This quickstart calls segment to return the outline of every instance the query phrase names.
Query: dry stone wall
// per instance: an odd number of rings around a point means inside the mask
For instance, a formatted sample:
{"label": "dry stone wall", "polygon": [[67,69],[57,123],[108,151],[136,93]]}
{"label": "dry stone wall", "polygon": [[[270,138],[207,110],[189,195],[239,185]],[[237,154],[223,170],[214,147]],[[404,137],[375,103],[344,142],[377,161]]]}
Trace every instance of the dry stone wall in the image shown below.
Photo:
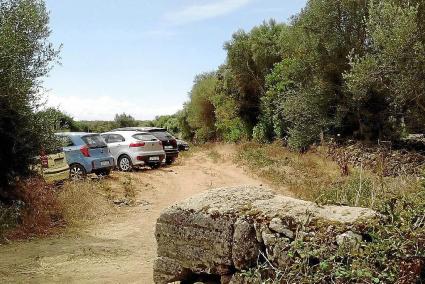
{"label": "dry stone wall", "polygon": [[[349,225],[359,221],[363,218],[376,218],[375,212],[369,209],[337,206],[319,206],[313,203],[275,194],[273,191],[260,187],[240,186],[229,188],[221,188],[209,191],[177,204],[165,210],[157,220],[156,231],[156,236],[158,247],[157,257],[154,268],[154,281],[158,284],[180,281],[194,282],[205,279],[213,283],[245,283],[244,276],[239,272],[247,270],[258,265],[261,256],[273,265],[277,267],[284,265],[287,260],[286,249],[292,242],[301,237],[309,240],[307,235],[315,232],[308,233],[300,228],[317,220],[321,224],[332,231],[332,224],[342,224]],[[335,244],[357,247],[363,240],[362,236],[352,231],[347,231],[335,237]]]}

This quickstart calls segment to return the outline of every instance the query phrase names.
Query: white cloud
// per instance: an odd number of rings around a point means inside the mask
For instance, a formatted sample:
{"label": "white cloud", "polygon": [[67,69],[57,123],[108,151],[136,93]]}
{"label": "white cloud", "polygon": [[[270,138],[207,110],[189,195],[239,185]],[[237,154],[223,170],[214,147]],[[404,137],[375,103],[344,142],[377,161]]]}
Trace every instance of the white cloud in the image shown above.
{"label": "white cloud", "polygon": [[57,107],[61,110],[72,116],[78,120],[113,120],[115,114],[124,112],[131,115],[137,119],[153,119],[156,115],[172,114],[182,108],[182,105],[174,106],[151,106],[129,99],[123,99],[107,96],[97,97],[95,98],[75,96],[65,96],[49,95],[47,100],[46,107]]}
{"label": "white cloud", "polygon": [[179,25],[203,20],[213,18],[227,14],[232,12],[246,5],[253,0],[220,0],[212,3],[201,4],[197,4],[190,6],[188,6],[183,9],[182,10],[166,14],[165,17],[166,20],[174,24]]}

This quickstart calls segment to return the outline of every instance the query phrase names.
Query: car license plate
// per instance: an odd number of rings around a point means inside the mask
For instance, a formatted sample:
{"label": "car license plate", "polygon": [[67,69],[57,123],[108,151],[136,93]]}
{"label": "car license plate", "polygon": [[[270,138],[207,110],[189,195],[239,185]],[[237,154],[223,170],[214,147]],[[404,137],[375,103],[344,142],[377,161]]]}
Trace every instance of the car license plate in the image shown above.
{"label": "car license plate", "polygon": [[101,163],[101,166],[109,166],[110,164],[110,162],[108,161],[101,161],[100,165]]}
{"label": "car license plate", "polygon": [[152,161],[159,161],[160,160],[159,157],[150,157],[149,160]]}
{"label": "car license plate", "polygon": [[173,149],[173,146],[165,146],[164,149]]}

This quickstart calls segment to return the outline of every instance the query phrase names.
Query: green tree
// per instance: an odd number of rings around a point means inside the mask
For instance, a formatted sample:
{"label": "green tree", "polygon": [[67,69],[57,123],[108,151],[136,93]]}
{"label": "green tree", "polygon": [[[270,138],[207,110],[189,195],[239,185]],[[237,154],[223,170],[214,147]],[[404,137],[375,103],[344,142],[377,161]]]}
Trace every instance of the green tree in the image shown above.
{"label": "green tree", "polygon": [[240,93],[236,85],[234,76],[226,64],[219,68],[217,75],[217,83],[214,94],[211,99],[215,109],[215,118],[216,120],[215,125],[217,137],[228,142],[235,142],[250,138],[250,131],[251,131],[245,121],[241,118],[240,111],[241,111],[240,106],[239,97]]}
{"label": "green tree", "polygon": [[239,115],[245,125],[249,127],[250,132],[257,122],[260,114],[260,99],[265,93],[265,77],[272,69],[274,64],[282,60],[281,47],[279,43],[279,39],[287,27],[282,24],[277,24],[273,19],[253,28],[249,33],[241,30],[233,34],[232,39],[228,42],[226,42],[224,47],[227,52],[227,66],[232,74],[234,85],[239,91],[233,95],[237,96],[238,109]]}
{"label": "green tree", "polygon": [[188,110],[188,103],[185,103],[182,110],[176,113],[179,128],[180,130],[180,134],[181,138],[189,140],[193,140],[193,139],[195,135],[194,131],[191,127],[188,120],[188,115],[189,117]]}
{"label": "green tree", "polygon": [[177,135],[181,132],[178,119],[177,114],[173,114],[175,115],[167,115],[157,116],[153,122],[154,127],[159,127],[167,129],[167,131],[171,132],[173,134]]}
{"label": "green tree", "polygon": [[[362,118],[369,118],[363,125],[363,129],[367,127],[372,129],[386,138],[400,135],[406,118],[411,125],[425,131],[424,117],[425,111],[425,69],[425,46],[420,34],[418,23],[418,6],[406,4],[399,5],[389,2],[370,3],[369,8],[370,17],[367,24],[370,40],[367,53],[362,56],[354,55],[350,58],[352,68],[345,76],[348,87],[352,94],[352,103]],[[374,101],[378,101],[381,107],[373,109],[373,113],[365,111]],[[373,127],[365,123],[375,123],[379,122],[378,127]],[[369,119],[373,114],[375,119]]]}
{"label": "green tree", "polygon": [[215,91],[217,82],[216,73],[206,73],[197,76],[193,87],[190,93],[190,101],[187,105],[187,121],[191,129],[193,129],[194,135],[194,139],[198,142],[205,142],[215,138],[216,133],[215,128],[215,109],[211,99],[215,95]]}
{"label": "green tree", "polygon": [[17,176],[25,176],[30,173],[29,166],[42,147],[46,147],[52,137],[53,129],[45,124],[46,120],[41,115],[36,115],[34,111],[40,104],[40,95],[42,91],[42,83],[41,78],[47,74],[58,57],[58,52],[49,41],[50,30],[48,25],[49,20],[44,1],[40,0],[0,0],[0,134],[2,138],[2,146],[0,150],[0,195],[4,198],[8,197],[7,189],[15,180]]}
{"label": "green tree", "polygon": [[116,125],[116,126],[120,128],[125,127],[134,127],[138,125],[137,121],[130,115],[125,113],[121,113],[123,114],[116,114],[115,117],[114,122]]}
{"label": "green tree", "polygon": [[72,117],[56,108],[51,107],[39,112],[36,114],[46,117],[50,120],[49,124],[52,126],[55,131],[71,131],[75,132],[82,131],[82,125],[75,121]]}

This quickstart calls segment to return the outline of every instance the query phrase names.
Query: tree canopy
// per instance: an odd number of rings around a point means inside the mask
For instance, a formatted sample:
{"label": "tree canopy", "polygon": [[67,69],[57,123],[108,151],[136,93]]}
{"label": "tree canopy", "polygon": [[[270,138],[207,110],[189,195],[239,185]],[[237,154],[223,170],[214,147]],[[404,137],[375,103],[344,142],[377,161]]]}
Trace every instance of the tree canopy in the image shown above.
{"label": "tree canopy", "polygon": [[36,109],[41,105],[40,97],[42,93],[42,79],[50,70],[58,57],[58,51],[49,40],[50,31],[49,26],[49,18],[44,2],[40,0],[0,0],[0,135],[2,139],[2,145],[0,152],[0,197],[6,195],[5,189],[13,183],[17,176],[26,176],[29,172],[29,166],[35,156],[39,155],[41,148],[46,148],[51,141],[53,130],[44,116],[36,114]]}
{"label": "tree canopy", "polygon": [[205,139],[222,139],[228,141],[238,141],[251,138],[264,142],[276,139],[287,139],[290,147],[301,150],[318,141],[325,136],[336,136],[371,141],[382,139],[397,140],[408,133],[425,131],[425,52],[424,21],[425,1],[373,0],[309,0],[305,8],[287,24],[272,21],[264,22],[250,31],[238,30],[224,46],[227,53],[226,62],[215,72],[197,77],[180,121],[189,136]]}

